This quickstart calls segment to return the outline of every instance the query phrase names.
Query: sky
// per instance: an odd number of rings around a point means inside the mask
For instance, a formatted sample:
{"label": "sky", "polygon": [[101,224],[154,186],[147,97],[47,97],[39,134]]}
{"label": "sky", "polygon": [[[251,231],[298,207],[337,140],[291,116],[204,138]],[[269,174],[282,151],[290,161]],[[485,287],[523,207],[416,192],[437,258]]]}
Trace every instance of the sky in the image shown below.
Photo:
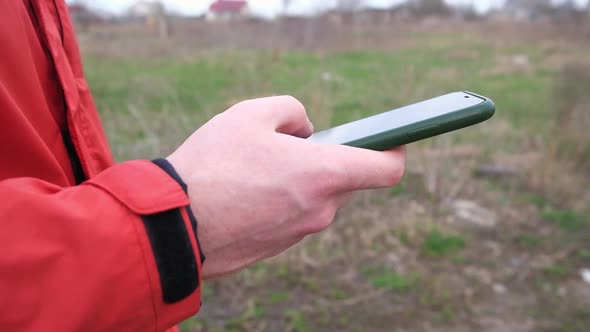
{"label": "sky", "polygon": [[[189,15],[198,15],[203,13],[208,7],[212,0],[162,0],[167,9],[177,12]],[[291,5],[289,8],[289,13],[296,14],[307,14],[319,9],[327,8],[335,4],[338,0],[291,0]],[[115,13],[120,13],[126,9],[137,0],[68,0],[68,2],[81,2],[93,7]],[[282,11],[282,0],[249,0],[250,6],[253,12],[262,16],[272,17]],[[506,0],[446,0],[451,4],[473,4],[477,10],[483,12],[494,7],[500,6]],[[404,1],[402,0],[366,0],[365,2],[368,6],[375,7],[387,7]],[[581,5],[585,4],[589,0],[574,0]],[[554,0],[554,2],[566,1],[564,0]]]}

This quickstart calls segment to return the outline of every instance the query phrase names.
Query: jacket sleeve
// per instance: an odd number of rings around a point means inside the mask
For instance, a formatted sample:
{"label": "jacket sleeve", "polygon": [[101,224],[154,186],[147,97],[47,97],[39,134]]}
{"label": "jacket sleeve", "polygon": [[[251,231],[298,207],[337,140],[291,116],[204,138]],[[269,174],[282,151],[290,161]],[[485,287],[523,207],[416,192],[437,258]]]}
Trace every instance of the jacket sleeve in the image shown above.
{"label": "jacket sleeve", "polygon": [[195,314],[200,308],[200,274],[202,258],[196,235],[196,222],[192,223],[188,198],[181,185],[165,168],[149,161],[131,161],[111,167],[90,180],[76,187],[61,188],[31,177],[0,181],[0,331],[162,331]]}

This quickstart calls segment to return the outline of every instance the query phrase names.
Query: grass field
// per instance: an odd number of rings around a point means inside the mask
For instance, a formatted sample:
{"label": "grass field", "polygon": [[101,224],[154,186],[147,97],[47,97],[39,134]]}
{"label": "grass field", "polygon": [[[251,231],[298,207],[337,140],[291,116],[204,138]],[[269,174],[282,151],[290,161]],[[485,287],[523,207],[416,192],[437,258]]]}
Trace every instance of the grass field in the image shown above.
{"label": "grass field", "polygon": [[[163,157],[206,120],[242,99],[279,94],[291,94],[302,100],[318,130],[452,91],[468,89],[495,99],[498,114],[488,123],[410,146],[408,172],[401,186],[386,190],[359,193],[350,206],[340,212],[333,227],[269,262],[260,263],[235,276],[204,285],[203,308],[199,316],[183,325],[184,331],[513,331],[586,332],[590,323],[590,284],[583,282],[579,271],[590,266],[590,136],[585,126],[590,124],[590,42],[578,29],[541,28],[456,25],[423,27],[390,34],[374,27],[341,31],[338,36],[340,45],[299,47],[296,40],[275,34],[276,26],[266,24],[253,35],[250,27],[233,27],[233,33],[246,40],[279,38],[281,46],[248,47],[200,46],[192,36],[227,28],[198,26],[181,29],[168,41],[116,30],[103,39],[89,33],[82,40],[87,75],[117,159]],[[509,172],[489,172],[490,168]]]}

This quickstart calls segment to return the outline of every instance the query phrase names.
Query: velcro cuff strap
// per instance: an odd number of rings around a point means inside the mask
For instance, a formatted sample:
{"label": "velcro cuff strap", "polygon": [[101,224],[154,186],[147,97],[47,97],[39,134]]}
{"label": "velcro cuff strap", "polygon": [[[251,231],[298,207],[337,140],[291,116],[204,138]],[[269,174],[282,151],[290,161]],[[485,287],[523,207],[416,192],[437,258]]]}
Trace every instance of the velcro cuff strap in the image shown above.
{"label": "velcro cuff strap", "polygon": [[172,304],[180,301],[191,295],[199,285],[199,277],[196,259],[185,223],[180,209],[173,209],[168,211],[142,217],[143,222],[148,235],[155,258],[160,278],[162,293],[162,299],[164,303]]}
{"label": "velcro cuff strap", "polygon": [[154,256],[159,275],[162,292],[162,302],[169,304],[177,303],[190,296],[198,288],[200,278],[195,254],[183,212],[187,213],[185,208],[190,204],[182,185],[157,165],[151,162],[138,160],[119,164],[99,174],[86,183],[105,190],[120,201],[133,212],[141,216]]}
{"label": "velcro cuff strap", "polygon": [[[188,195],[188,188],[184,181],[179,175],[174,168],[166,159],[161,158],[151,161],[163,170],[178,183],[186,194]],[[186,209],[197,244],[199,252],[201,263],[202,264],[204,263],[206,258],[203,252],[198,236],[198,229],[197,221],[191,208],[189,204]]]}
{"label": "velcro cuff strap", "polygon": [[161,169],[156,165],[149,161],[143,160],[137,160],[119,164],[108,169],[102,172],[85,183],[101,188],[116,198],[132,211],[137,214],[144,215],[149,215],[189,205],[189,201],[187,196],[179,184]]}

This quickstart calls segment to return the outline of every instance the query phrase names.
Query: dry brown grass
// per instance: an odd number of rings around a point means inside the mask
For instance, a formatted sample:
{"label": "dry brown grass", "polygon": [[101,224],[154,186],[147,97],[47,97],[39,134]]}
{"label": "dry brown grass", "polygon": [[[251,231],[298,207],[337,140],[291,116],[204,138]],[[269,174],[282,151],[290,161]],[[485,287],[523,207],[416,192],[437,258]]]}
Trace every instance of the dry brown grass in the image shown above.
{"label": "dry brown grass", "polygon": [[576,210],[590,212],[588,204],[590,196],[590,136],[590,94],[590,64],[579,63],[566,63],[559,72],[554,88],[555,112],[552,113],[551,125],[547,134],[544,139],[544,146],[541,151],[528,161],[528,165],[537,165],[530,168],[529,182],[534,190],[538,190],[558,204],[575,208]]}

